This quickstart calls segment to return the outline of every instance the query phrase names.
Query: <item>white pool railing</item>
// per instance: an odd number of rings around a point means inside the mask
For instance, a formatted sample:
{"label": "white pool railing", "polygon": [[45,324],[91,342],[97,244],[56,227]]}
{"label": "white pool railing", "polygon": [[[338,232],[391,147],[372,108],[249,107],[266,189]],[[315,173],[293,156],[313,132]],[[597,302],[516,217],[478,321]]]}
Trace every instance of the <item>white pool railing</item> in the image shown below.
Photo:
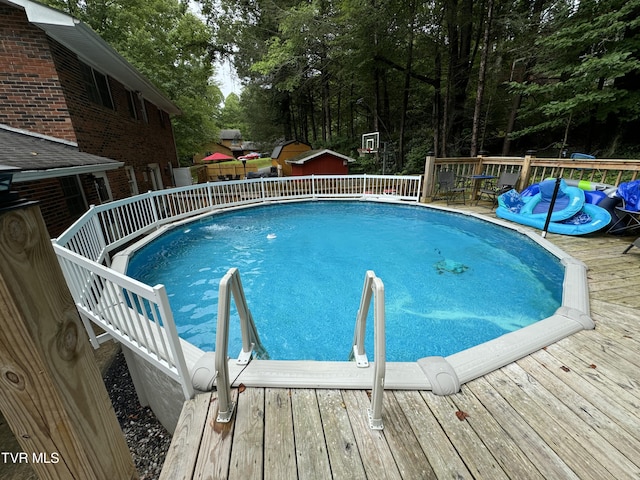
{"label": "white pool railing", "polygon": [[[92,344],[96,348],[104,341],[113,337],[173,379],[181,386],[185,399],[192,398],[194,392],[169,303],[165,288],[162,284],[151,287],[112,270],[91,260],[85,258],[54,243],[53,247],[81,318]],[[106,332],[98,338],[88,321],[100,326]]]}
{"label": "white pool railing", "polygon": [[371,399],[371,406],[368,411],[370,429],[383,430],[382,413],[382,407],[386,367],[386,347],[385,306],[384,285],[382,281],[373,271],[369,270],[366,274],[359,308],[357,313],[351,359],[355,360],[357,368],[367,368],[369,364],[365,349],[366,322],[372,298],[374,305],[374,356],[375,360],[373,384]]}
{"label": "white pool railing", "polygon": [[383,198],[390,201],[419,202],[422,176],[338,175],[311,175],[208,183],[151,192],[93,207],[52,243],[77,307],[85,324],[90,339],[95,349],[105,337],[97,337],[88,321],[99,326],[110,336],[125,344],[135,353],[179,382],[186,399],[192,398],[194,392],[165,290],[162,285],[150,287],[111,269],[111,253],[139,238],[168,224],[199,215],[237,206],[292,200],[348,199],[361,200]]}

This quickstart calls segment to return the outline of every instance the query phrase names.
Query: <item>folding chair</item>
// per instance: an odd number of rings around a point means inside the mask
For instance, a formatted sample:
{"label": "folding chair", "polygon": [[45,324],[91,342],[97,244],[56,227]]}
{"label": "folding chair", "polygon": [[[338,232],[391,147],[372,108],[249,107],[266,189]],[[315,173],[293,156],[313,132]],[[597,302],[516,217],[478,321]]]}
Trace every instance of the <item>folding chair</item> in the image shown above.
{"label": "folding chair", "polygon": [[623,252],[623,254],[626,254],[631,248],[635,246],[635,247],[640,248],[640,237],[639,237],[626,248]]}
{"label": "folding chair", "polygon": [[616,193],[618,197],[623,199],[623,207],[615,206],[615,212],[617,219],[608,230],[608,233],[620,234],[640,228],[640,180],[636,180],[631,182],[624,182],[619,185]]}
{"label": "folding chair", "polygon": [[492,181],[486,182],[483,188],[479,189],[476,204],[481,200],[484,195],[488,200],[492,201],[492,208],[495,208],[497,204],[497,200],[500,195],[514,188],[518,180],[520,173],[518,172],[502,172],[500,176],[496,182]]}
{"label": "folding chair", "polygon": [[465,204],[466,188],[457,180],[454,172],[449,170],[441,170],[438,174],[438,183],[435,198],[437,198],[439,193],[443,194],[447,201],[447,206],[458,197],[462,198],[462,203]]}
{"label": "folding chair", "polygon": [[607,231],[607,233],[612,233],[619,234],[640,228],[640,211],[634,210],[629,210],[622,207],[615,207],[615,211],[618,218]]}

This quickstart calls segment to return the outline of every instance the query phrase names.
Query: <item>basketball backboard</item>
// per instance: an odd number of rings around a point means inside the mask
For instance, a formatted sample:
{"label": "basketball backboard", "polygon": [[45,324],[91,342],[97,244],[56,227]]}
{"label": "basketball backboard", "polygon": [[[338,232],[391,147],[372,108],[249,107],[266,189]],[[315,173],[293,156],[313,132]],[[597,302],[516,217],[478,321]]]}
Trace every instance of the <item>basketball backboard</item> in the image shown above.
{"label": "basketball backboard", "polygon": [[362,145],[361,150],[367,153],[377,153],[379,148],[379,132],[373,132],[371,133],[366,133],[362,135]]}

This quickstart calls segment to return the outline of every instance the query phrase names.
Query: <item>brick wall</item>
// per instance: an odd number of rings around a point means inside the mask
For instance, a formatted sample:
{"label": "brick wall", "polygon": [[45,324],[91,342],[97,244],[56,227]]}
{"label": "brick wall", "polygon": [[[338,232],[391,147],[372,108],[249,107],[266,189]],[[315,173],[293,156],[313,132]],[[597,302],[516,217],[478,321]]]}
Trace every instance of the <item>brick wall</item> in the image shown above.
{"label": "brick wall", "polygon": [[[174,139],[169,116],[154,105],[134,94],[137,118],[131,115],[128,102],[129,92],[125,86],[107,75],[114,105],[113,109],[91,102],[82,78],[81,63],[74,53],[46,36],[42,30],[29,24],[22,10],[0,4],[0,122],[10,126],[76,142],[81,151],[121,161],[134,168],[139,192],[145,192],[152,189],[148,164],[158,164],[164,187],[172,186],[169,164],[177,165]],[[41,201],[41,208],[52,236],[57,235],[75,219],[68,211],[57,179],[13,185],[27,198]],[[124,168],[106,172],[114,200],[131,196],[129,180]],[[82,182],[89,205],[98,203],[92,179],[83,176]],[[145,106],[147,122],[142,112],[142,100]]]}
{"label": "brick wall", "polygon": [[29,24],[21,10],[0,4],[0,122],[15,128],[21,128],[72,141],[76,139],[62,89],[52,59],[46,35],[38,28]]}
{"label": "brick wall", "polygon": [[[114,110],[92,102],[86,93],[82,80],[79,61],[73,53],[55,42],[51,41],[51,49],[62,87],[67,97],[67,104],[80,150],[120,161],[135,168],[139,191],[143,192],[153,189],[147,173],[147,164],[156,163],[160,166],[164,187],[173,185],[169,173],[169,164],[177,165],[174,138],[168,114],[162,112],[154,105],[144,99],[147,122],[142,112],[141,98],[134,94],[134,102],[138,118],[132,116],[128,105],[129,89],[114,79],[108,76],[109,86],[114,105]],[[123,169],[107,172],[114,199],[131,196],[128,179]]]}
{"label": "brick wall", "polygon": [[[12,191],[16,191],[22,199],[38,201],[44,221],[50,236],[54,238],[58,236],[80,217],[80,215],[71,213],[67,204],[67,200],[64,195],[60,179],[56,178],[27,182],[14,183],[12,186]],[[93,180],[90,175],[80,175],[79,180],[83,188],[85,197],[88,205],[99,204],[97,193]]]}
{"label": "brick wall", "polygon": [[[131,117],[127,99],[129,93],[126,87],[109,76],[108,80],[114,104],[114,110],[91,102],[82,79],[80,62],[76,55],[65,47],[50,39],[38,28],[29,24],[22,10],[4,6],[0,6],[0,75],[0,122],[11,126],[77,142],[80,150],[120,161],[135,168],[140,193],[152,188],[147,171],[147,164],[159,163],[164,187],[172,185],[168,167],[170,163],[177,166],[174,138],[168,114],[162,111],[144,99],[148,122],[144,119],[140,98],[134,95],[138,119]],[[130,188],[125,172],[121,170],[107,173],[115,199],[130,196]]]}

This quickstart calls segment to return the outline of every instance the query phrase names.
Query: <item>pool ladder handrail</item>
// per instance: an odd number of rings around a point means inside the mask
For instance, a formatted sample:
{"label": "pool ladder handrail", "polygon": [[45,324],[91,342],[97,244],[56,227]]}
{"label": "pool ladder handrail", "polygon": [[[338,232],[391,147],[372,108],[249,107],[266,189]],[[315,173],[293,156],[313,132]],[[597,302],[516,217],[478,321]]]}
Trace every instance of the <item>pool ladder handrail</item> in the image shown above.
{"label": "pool ladder handrail", "polygon": [[385,317],[385,308],[384,285],[381,279],[377,277],[373,271],[369,270],[366,274],[359,309],[357,313],[353,344],[349,360],[355,360],[357,368],[367,368],[369,364],[364,345],[365,341],[366,323],[372,296],[374,303],[374,357],[375,361],[374,372],[374,379],[371,402],[371,407],[368,411],[370,429],[383,430],[382,413],[382,404],[386,366]]}
{"label": "pool ladder handrail", "polygon": [[247,304],[238,269],[234,267],[229,269],[220,282],[219,289],[218,314],[216,336],[215,359],[215,367],[217,374],[217,387],[219,407],[217,422],[226,423],[231,420],[236,403],[231,401],[231,384],[229,378],[229,372],[227,355],[229,335],[230,307],[231,293],[233,295],[240,320],[242,343],[242,349],[236,361],[237,365],[247,365],[250,361],[254,350],[258,358],[268,358],[268,353],[260,341],[254,321]]}

